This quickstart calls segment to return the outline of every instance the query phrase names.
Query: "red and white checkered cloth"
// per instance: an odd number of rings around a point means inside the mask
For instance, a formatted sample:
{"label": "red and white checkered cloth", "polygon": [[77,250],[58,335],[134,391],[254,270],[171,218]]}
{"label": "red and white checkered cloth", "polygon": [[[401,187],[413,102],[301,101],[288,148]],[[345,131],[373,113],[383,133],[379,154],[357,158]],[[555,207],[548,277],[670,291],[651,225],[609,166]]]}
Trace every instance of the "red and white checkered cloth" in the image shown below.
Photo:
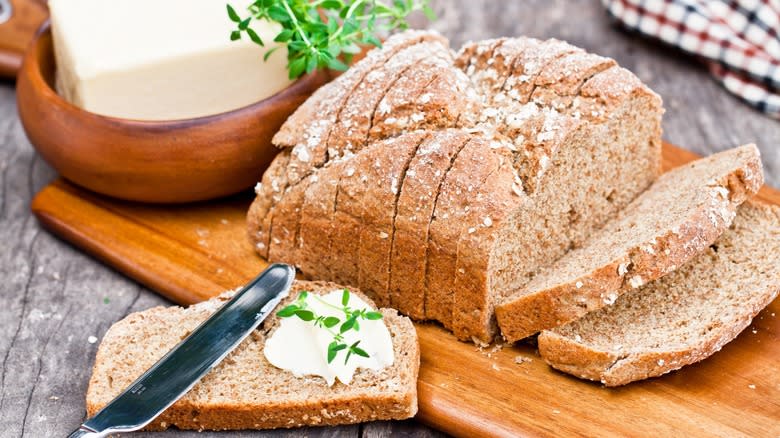
{"label": "red and white checkered cloth", "polygon": [[711,73],[722,83],[725,88],[756,108],[775,118],[780,118],[780,38],[780,0],[735,0],[729,1],[707,0],[601,0],[611,16],[626,27],[662,41],[699,57],[707,64]]}

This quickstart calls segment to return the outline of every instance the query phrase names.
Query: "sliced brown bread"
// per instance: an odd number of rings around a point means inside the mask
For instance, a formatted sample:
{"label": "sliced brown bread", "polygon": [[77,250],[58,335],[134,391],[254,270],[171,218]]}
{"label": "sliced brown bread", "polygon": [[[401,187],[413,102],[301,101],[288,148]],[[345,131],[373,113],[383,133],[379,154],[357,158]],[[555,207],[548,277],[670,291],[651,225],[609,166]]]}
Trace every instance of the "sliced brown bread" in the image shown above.
{"label": "sliced brown bread", "polygon": [[591,311],[613,303],[620,295],[670,272],[694,257],[710,244],[730,225],[738,206],[756,193],[764,181],[758,149],[753,145],[747,145],[700,159],[662,175],[652,186],[624,209],[618,217],[596,233],[581,247],[573,250],[547,268],[519,291],[505,299],[495,310],[503,337],[511,342],[524,338],[544,329],[549,329],[572,321]]}
{"label": "sliced brown bread", "polygon": [[[322,87],[324,91],[313,96],[313,105],[305,104],[289,118],[274,137],[273,142],[281,147],[292,147],[292,155],[287,171],[290,184],[295,184],[326,163],[331,155],[341,155],[340,150],[346,145],[336,143],[329,138],[340,124],[349,99],[363,86],[372,74],[376,74],[398,54],[408,48],[419,44],[440,42],[446,46],[446,39],[436,33],[420,31],[408,31],[391,36],[383,45],[383,50],[372,50],[361,60],[349,69],[336,80]],[[337,152],[333,154],[330,148],[337,148]],[[363,145],[355,144],[354,149]]]}
{"label": "sliced brown bread", "polygon": [[270,231],[272,219],[270,212],[273,206],[281,200],[286,183],[286,168],[290,158],[290,151],[286,150],[279,153],[272,162],[264,174],[260,183],[255,187],[256,197],[250,207],[247,217],[247,227],[249,238],[256,250],[262,257],[267,259],[270,240]]}
{"label": "sliced brown bread", "polygon": [[362,290],[370,291],[376,302],[383,307],[389,306],[389,298],[390,260],[398,201],[409,165],[417,150],[429,135],[424,130],[395,138],[392,153],[378,152],[370,155],[373,159],[364,174],[367,178],[367,186],[362,202],[363,207],[361,220],[362,226],[359,237],[358,272],[358,287]]}
{"label": "sliced brown bread", "polygon": [[[443,55],[418,62],[434,69],[428,73],[417,66],[395,69],[401,76],[374,85],[385,97],[360,96],[358,83],[348,100],[357,102],[364,98],[369,104],[358,126],[346,127],[352,119],[347,113],[333,121],[346,138],[358,132],[367,137],[367,143],[347,149],[337,146],[328,161],[310,172],[327,174],[335,156],[346,163],[336,191],[329,255],[320,259],[333,261],[331,271],[307,268],[303,275],[358,285],[385,305],[384,296],[418,319],[422,301],[425,318],[440,321],[460,338],[489,342],[496,333],[494,305],[523,286],[543,267],[578,246],[654,181],[660,170],[660,134],[661,100],[631,73],[614,65],[614,61],[588,54],[561,41],[511,38],[469,44],[452,60]],[[430,188],[431,198],[419,207],[433,206],[431,220],[407,221],[407,215],[395,226],[399,209],[406,212],[407,200],[376,191],[376,184],[391,182],[399,168],[382,164],[412,158],[396,149],[417,127],[428,133],[459,127],[472,138],[461,150],[439,186]],[[428,236],[414,254],[425,252],[424,290],[414,290],[420,277],[393,270],[409,258],[404,249],[392,251],[397,228],[404,230],[399,236]],[[295,251],[295,259],[318,259],[304,247]],[[501,195],[492,200],[489,191],[479,192],[483,183]],[[380,67],[391,65],[393,56],[371,55],[384,60]],[[440,43],[419,37],[432,48]],[[253,218],[249,224],[265,223],[262,219]],[[492,226],[480,226],[487,216]],[[404,179],[397,181],[402,196]],[[429,85],[414,84],[416,77]],[[249,214],[263,213],[263,209],[253,209]],[[390,243],[379,240],[387,233]],[[303,119],[294,119],[302,130]],[[409,278],[409,282],[392,279]]]}
{"label": "sliced brown bread", "polygon": [[333,263],[331,245],[335,224],[334,218],[338,185],[346,163],[342,162],[336,162],[316,174],[317,184],[309,184],[305,192],[300,215],[299,236],[296,242],[296,262],[302,271],[312,278],[332,278],[331,267]]}
{"label": "sliced brown bread", "polygon": [[276,204],[271,223],[268,259],[293,264],[298,264],[296,251],[300,226],[301,211],[307,190],[310,184],[319,179],[317,175],[309,175],[297,184],[289,187],[281,201]]}
{"label": "sliced brown bread", "polygon": [[472,136],[461,130],[438,131],[426,140],[418,149],[407,170],[405,179],[400,194],[395,222],[391,257],[389,297],[390,306],[411,317],[420,320],[425,319],[426,266],[427,262],[429,230],[440,189],[461,150]]}
{"label": "sliced brown bread", "polygon": [[473,113],[480,104],[478,95],[471,85],[469,79],[462,71],[452,68],[452,59],[446,62],[440,57],[432,57],[410,67],[385,95],[375,111],[368,140],[380,139],[420,129],[433,130],[456,126],[464,113]]}
{"label": "sliced brown bread", "polygon": [[[381,268],[384,263],[389,263],[389,253],[392,245],[393,211],[380,210],[373,212],[365,212],[366,208],[376,202],[392,202],[387,199],[396,196],[392,191],[394,177],[399,191],[404,169],[418,145],[427,134],[423,131],[389,139],[372,145],[349,159],[340,160],[322,169],[318,174],[325,178],[339,180],[335,198],[329,201],[334,215],[314,217],[317,213],[312,211],[312,219],[302,223],[301,260],[306,260],[304,274],[313,278],[333,278],[344,284],[359,285],[361,281],[385,282],[382,272],[389,271],[389,267]],[[376,174],[383,169],[395,169],[399,173],[388,177],[386,186],[379,186]],[[387,289],[377,288],[366,289],[373,299],[383,302],[387,299]],[[407,151],[389,156],[383,161],[378,158],[377,150]],[[313,247],[330,248],[325,256]],[[310,186],[310,194],[323,193]],[[361,243],[365,238],[365,253],[361,254]],[[350,234],[350,239],[335,238]],[[366,257],[365,261],[361,263],[361,256]],[[326,195],[331,195],[329,188]],[[387,246],[387,254],[383,253]]]}
{"label": "sliced brown bread", "polygon": [[340,157],[347,151],[354,153],[360,150],[368,141],[369,133],[373,125],[379,104],[390,90],[397,87],[397,82],[402,78],[406,72],[424,61],[431,62],[435,60],[442,63],[452,63],[452,58],[446,40],[441,39],[421,42],[410,46],[393,55],[385,64],[369,73],[348,99],[340,113],[338,121],[333,128],[328,139],[328,149],[329,159]]}
{"label": "sliced brown bread", "polygon": [[[601,67],[583,71],[568,87],[558,86],[553,94],[579,93],[573,100],[588,102],[589,108],[599,108],[586,117],[567,107],[561,110],[531,102],[522,103],[525,95],[544,88],[545,84],[524,88],[524,82],[557,75],[548,74],[546,68],[560,69],[554,61],[585,52],[557,41],[533,42],[520,39],[513,49],[536,75],[523,81],[507,80],[503,89],[509,99],[494,100],[482,113],[487,121],[492,121],[509,140],[502,143],[513,154],[514,180],[501,172],[491,177],[494,194],[483,202],[474,202],[471,217],[465,220],[460,231],[452,329],[459,338],[489,343],[496,332],[494,307],[508,293],[522,286],[541,268],[573,248],[582,245],[590,234],[614,216],[654,180],[660,169],[660,100],[630,73],[620,68],[615,74],[607,61],[588,61]],[[620,84],[598,89],[593,97],[593,83],[603,81],[601,75]],[[543,49],[544,45],[552,47],[550,54]],[[506,166],[502,172],[512,172],[512,167]],[[521,201],[524,195],[530,198],[530,202]],[[506,195],[515,192],[515,198]]]}
{"label": "sliced brown bread", "polygon": [[749,325],[753,317],[776,297],[780,288],[780,208],[749,202],[740,207],[732,226],[701,254],[677,270],[632,292],[620,296],[614,304],[591,313],[576,321],[550,331],[543,331],[538,338],[539,351],[543,358],[555,368],[581,378],[600,381],[608,386],[618,386],[634,381],[661,375],[706,358],[718,351]]}
{"label": "sliced brown bread", "polygon": [[[382,309],[383,318],[393,338],[394,364],[380,371],[359,369],[349,385],[337,382],[329,388],[324,379],[314,376],[299,378],[268,363],[263,353],[264,344],[278,323],[278,317],[272,316],[186,394],[147,426],[147,430],[163,430],[169,427],[198,430],[263,429],[348,424],[377,420],[402,419],[414,416],[417,411],[417,378],[419,366],[419,347],[415,329],[410,321],[390,309]],[[216,298],[187,308],[173,307],[157,307],[130,315],[112,326],[101,341],[87,392],[87,413],[92,416],[223,304],[232,294],[226,293]],[[287,303],[303,290],[323,294],[343,287],[332,283],[296,281]],[[365,301],[372,302],[356,291]]]}
{"label": "sliced brown bread", "polygon": [[[293,151],[288,168],[288,195],[277,209],[271,227],[269,258],[292,263],[298,259],[296,251],[305,194],[309,185],[315,177],[311,177],[312,168],[334,162],[345,155],[359,151],[366,144],[374,113],[381,99],[410,66],[415,65],[426,59],[439,58],[442,63],[452,59],[445,39],[431,37],[422,39],[419,33],[414,33],[398,42],[392,44],[390,49],[385,50],[392,54],[363,77],[344,102],[337,114],[336,121],[329,130],[322,147],[316,147],[311,151],[296,147]],[[365,60],[360,62],[356,69],[362,69]],[[312,163],[306,160],[311,160],[310,153],[316,154]],[[401,49],[393,53],[392,46],[396,46]],[[334,184],[332,193],[335,198],[336,188]],[[326,158],[319,159],[323,152]]]}
{"label": "sliced brown bread", "polygon": [[452,313],[455,297],[455,278],[458,244],[458,238],[460,234],[464,217],[468,216],[472,203],[472,199],[486,179],[500,167],[500,158],[488,145],[488,141],[481,137],[473,137],[463,147],[445,176],[436,199],[436,205],[429,226],[427,258],[427,264],[425,268],[425,309],[427,318],[439,321],[447,328],[452,328]]}
{"label": "sliced brown bread", "polygon": [[[374,50],[334,81],[320,88],[293,113],[273,138],[273,144],[285,149],[270,165],[263,178],[263,183],[258,188],[257,198],[251,207],[257,220],[248,220],[250,240],[256,245],[261,256],[268,259],[271,240],[271,230],[276,205],[289,189],[328,161],[328,143],[331,132],[338,122],[340,113],[348,99],[369,73],[381,67],[400,51],[424,41],[447,41],[439,35],[431,32],[409,31],[392,36],[384,43],[383,50]],[[282,219],[284,229],[290,228],[290,223],[298,224],[299,217]],[[287,210],[299,212],[302,205],[289,202]],[[288,256],[286,248],[281,254]]]}

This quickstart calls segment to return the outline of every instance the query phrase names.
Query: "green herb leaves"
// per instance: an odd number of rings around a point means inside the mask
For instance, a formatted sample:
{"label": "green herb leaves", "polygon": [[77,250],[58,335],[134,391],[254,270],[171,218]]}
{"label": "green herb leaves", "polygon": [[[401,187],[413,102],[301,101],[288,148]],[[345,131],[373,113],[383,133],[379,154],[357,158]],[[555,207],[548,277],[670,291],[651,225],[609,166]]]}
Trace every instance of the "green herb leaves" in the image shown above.
{"label": "green herb leaves", "polygon": [[[283,318],[296,317],[306,322],[311,322],[317,327],[327,331],[332,336],[332,340],[328,346],[327,353],[327,362],[331,364],[341,350],[347,350],[344,361],[345,365],[353,354],[368,358],[369,354],[358,346],[361,341],[359,340],[348,346],[344,341],[344,334],[352,330],[356,331],[360,330],[359,320],[378,320],[382,318],[382,313],[365,309],[353,309],[349,307],[350,293],[348,289],[343,289],[341,299],[341,307],[332,305],[317,295],[312,295],[319,303],[343,313],[343,319],[333,316],[318,315],[307,304],[308,292],[302,291],[293,303],[277,312],[277,316]],[[338,330],[332,330],[338,325]]]}
{"label": "green herb leaves", "polygon": [[[282,28],[273,41],[286,44],[288,55],[288,73],[292,80],[305,73],[309,73],[318,68],[328,68],[345,71],[353,55],[361,52],[360,45],[372,45],[380,47],[381,43],[377,35],[396,29],[408,28],[406,18],[411,13],[420,9],[432,21],[436,17],[426,0],[257,0],[249,7],[249,18],[242,18],[229,3],[227,7],[228,18],[236,24],[236,30],[231,31],[230,40],[239,40],[244,33],[254,42],[262,46],[264,42],[249,25],[252,19],[264,19],[279,23]],[[268,58],[273,50],[265,54],[264,59]]]}
{"label": "green herb leaves", "polygon": [[331,363],[335,358],[338,352],[346,348],[346,344],[341,344],[334,340],[329,344],[327,353],[327,357],[328,363]]}
{"label": "green herb leaves", "polygon": [[335,358],[339,351],[347,349],[347,352],[344,363],[346,364],[352,354],[368,358],[369,354],[357,346],[361,341],[359,340],[354,343],[348,347],[346,344],[335,341],[331,342],[328,347],[328,363],[331,363]]}

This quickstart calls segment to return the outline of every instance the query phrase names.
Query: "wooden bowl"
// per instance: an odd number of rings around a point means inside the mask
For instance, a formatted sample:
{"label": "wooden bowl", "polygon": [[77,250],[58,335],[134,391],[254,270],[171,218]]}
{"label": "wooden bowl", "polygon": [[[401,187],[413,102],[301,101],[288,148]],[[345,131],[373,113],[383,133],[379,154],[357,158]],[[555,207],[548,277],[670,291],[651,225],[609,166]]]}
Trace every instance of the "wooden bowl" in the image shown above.
{"label": "wooden bowl", "polygon": [[275,95],[249,106],[216,115],[173,121],[141,121],[102,116],[81,109],[65,101],[54,90],[55,66],[51,32],[45,23],[27,51],[17,79],[17,99],[19,115],[30,141],[43,158],[64,177],[77,184],[96,192],[128,200],[156,203],[180,203],[210,199],[236,193],[254,185],[278,151],[271,143],[272,137],[290,114],[320,86],[329,80],[329,73],[321,72],[303,77]]}

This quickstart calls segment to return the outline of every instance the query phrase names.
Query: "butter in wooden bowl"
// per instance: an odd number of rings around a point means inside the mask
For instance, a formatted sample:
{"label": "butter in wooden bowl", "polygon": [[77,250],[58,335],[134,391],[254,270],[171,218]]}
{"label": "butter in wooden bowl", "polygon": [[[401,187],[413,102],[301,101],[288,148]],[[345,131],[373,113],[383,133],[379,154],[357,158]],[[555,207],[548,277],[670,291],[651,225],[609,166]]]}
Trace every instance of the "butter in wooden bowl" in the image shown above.
{"label": "butter in wooden bowl", "polygon": [[[57,92],[67,101],[92,113],[121,118],[141,120],[178,120],[222,113],[252,104],[275,94],[290,85],[286,68],[286,48],[272,41],[281,28],[276,23],[254,20],[252,27],[266,44],[262,48],[249,40],[229,41],[234,25],[225,14],[225,2],[209,0],[51,0],[49,4],[57,70],[56,79]],[[264,53],[277,47],[277,51],[264,62]],[[235,6],[249,6],[250,0],[235,1]]]}

